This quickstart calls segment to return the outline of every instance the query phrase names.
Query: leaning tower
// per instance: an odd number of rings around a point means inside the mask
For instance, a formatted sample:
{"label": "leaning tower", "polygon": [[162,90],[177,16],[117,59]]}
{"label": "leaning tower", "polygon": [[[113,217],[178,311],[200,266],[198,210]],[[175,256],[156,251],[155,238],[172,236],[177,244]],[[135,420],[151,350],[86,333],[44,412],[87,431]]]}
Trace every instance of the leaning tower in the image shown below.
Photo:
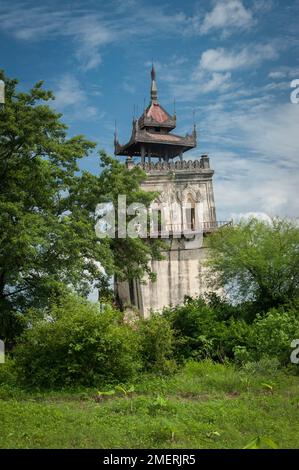
{"label": "leaning tower", "polygon": [[163,253],[164,260],[151,260],[151,270],[156,273],[156,281],[152,282],[146,278],[141,283],[138,279],[128,282],[116,282],[117,295],[124,307],[136,307],[145,318],[153,311],[160,311],[164,306],[181,304],[186,296],[194,297],[204,293],[207,289],[204,262],[207,256],[206,237],[222,223],[216,222],[216,215],[212,180],[214,171],[210,167],[208,155],[204,155],[189,161],[185,159],[184,153],[198,145],[195,124],[191,133],[181,136],[171,132],[176,126],[176,116],[168,113],[158,101],[155,69],[151,69],[151,102],[138,119],[133,120],[131,139],[125,145],[121,145],[115,135],[115,156],[126,156],[126,164],[129,168],[139,164],[147,174],[142,186],[145,191],[159,191],[159,196],[152,206],[152,210],[160,214],[152,219],[151,236],[164,238],[167,247]]}

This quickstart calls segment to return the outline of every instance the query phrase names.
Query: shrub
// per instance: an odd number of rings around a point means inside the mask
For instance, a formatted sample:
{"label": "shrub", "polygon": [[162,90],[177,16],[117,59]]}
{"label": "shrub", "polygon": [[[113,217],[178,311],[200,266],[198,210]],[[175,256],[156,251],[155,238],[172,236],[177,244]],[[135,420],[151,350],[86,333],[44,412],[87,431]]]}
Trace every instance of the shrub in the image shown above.
{"label": "shrub", "polygon": [[[281,365],[286,365],[290,363],[291,345],[292,340],[299,338],[299,319],[297,309],[290,309],[286,311],[282,308],[278,309],[271,309],[264,317],[258,315],[252,326],[251,336],[246,347],[246,351],[242,352],[244,358],[249,361],[257,361],[264,358],[268,358],[274,360],[278,360]],[[237,358],[241,351],[237,351]]]}
{"label": "shrub", "polygon": [[265,357],[264,358],[257,360],[259,361],[251,362],[246,362],[243,366],[242,370],[248,374],[256,375],[257,374],[265,376],[271,376],[271,375],[275,376],[280,366],[280,364],[277,358],[273,358]]}
{"label": "shrub", "polygon": [[37,320],[23,335],[20,342],[15,351],[16,365],[21,376],[28,385],[47,387],[76,384],[95,385],[103,382],[110,383],[117,381],[124,382],[133,378],[140,368],[138,335],[131,327],[123,323],[122,314],[108,306],[104,311],[100,311],[98,306],[76,296],[68,296],[58,305],[54,305],[43,319]]}
{"label": "shrub", "polygon": [[231,317],[226,320],[220,320],[218,317],[219,312],[214,310],[211,306],[206,304],[201,298],[196,299],[187,299],[182,306],[177,307],[164,310],[163,314],[170,322],[172,327],[175,331],[175,355],[179,361],[191,358],[198,360],[208,358],[216,360],[223,360],[227,357],[232,359],[234,355],[233,351],[236,346],[246,345],[250,332],[250,327],[244,320]]}
{"label": "shrub", "polygon": [[17,375],[15,365],[15,361],[10,357],[6,355],[5,362],[6,363],[1,364],[0,367],[0,387],[3,385],[13,386],[17,386]]}
{"label": "shrub", "polygon": [[196,299],[186,298],[184,304],[180,306],[164,309],[163,316],[170,322],[171,326],[175,333],[175,342],[174,340],[175,355],[179,361],[192,357],[200,357],[202,352],[205,355],[204,350],[210,346],[207,343],[205,334],[208,328],[208,324],[211,325],[213,320],[213,311],[200,298]]}
{"label": "shrub", "polygon": [[176,366],[174,361],[172,360],[173,354],[173,343],[174,337],[170,322],[165,318],[158,314],[154,314],[149,318],[144,320],[140,320],[138,329],[140,337],[141,351],[143,365],[146,370],[165,373],[174,371]]}

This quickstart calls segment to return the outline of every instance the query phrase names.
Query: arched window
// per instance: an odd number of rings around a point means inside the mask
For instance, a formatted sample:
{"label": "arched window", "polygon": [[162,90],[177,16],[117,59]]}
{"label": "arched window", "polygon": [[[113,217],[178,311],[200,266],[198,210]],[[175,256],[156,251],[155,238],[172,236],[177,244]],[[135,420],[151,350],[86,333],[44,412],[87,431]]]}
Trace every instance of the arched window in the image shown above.
{"label": "arched window", "polygon": [[189,196],[187,201],[186,214],[186,219],[187,229],[190,230],[194,231],[196,226],[196,225],[195,204],[193,198],[190,196]]}
{"label": "arched window", "polygon": [[162,212],[161,208],[156,208],[152,210],[151,216],[152,220],[152,224],[153,232],[159,236],[157,237],[161,236],[162,226]]}

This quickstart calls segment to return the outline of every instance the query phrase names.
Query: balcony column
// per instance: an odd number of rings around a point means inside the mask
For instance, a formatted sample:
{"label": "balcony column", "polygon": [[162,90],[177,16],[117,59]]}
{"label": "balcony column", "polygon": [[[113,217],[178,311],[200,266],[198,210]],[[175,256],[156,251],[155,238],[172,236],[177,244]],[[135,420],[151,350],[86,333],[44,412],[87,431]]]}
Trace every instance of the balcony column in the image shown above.
{"label": "balcony column", "polygon": [[143,166],[145,162],[145,148],[143,144],[141,147],[141,162]]}
{"label": "balcony column", "polygon": [[181,163],[183,160],[183,152],[181,149],[179,156]]}

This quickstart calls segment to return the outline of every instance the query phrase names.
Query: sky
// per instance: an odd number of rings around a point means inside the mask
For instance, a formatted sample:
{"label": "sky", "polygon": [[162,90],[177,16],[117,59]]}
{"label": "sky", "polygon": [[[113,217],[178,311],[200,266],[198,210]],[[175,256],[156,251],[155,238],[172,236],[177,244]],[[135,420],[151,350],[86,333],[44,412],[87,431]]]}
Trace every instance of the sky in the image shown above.
{"label": "sky", "polygon": [[[140,115],[149,101],[150,70],[153,59],[156,69],[159,101],[171,114],[176,101],[177,126],[176,133],[183,134],[192,130],[194,114],[198,133],[198,147],[185,154],[185,159],[194,159],[209,153],[211,166],[215,170],[214,187],[218,221],[252,214],[267,214],[271,216],[298,217],[299,155],[299,104],[291,103],[291,81],[299,78],[299,0],[136,0],[34,1],[0,1],[0,65],[9,77],[19,79],[19,89],[29,89],[37,81],[44,80],[46,89],[53,89],[56,99],[51,105],[63,114],[63,119],[69,126],[69,135],[82,133],[113,155],[113,134],[116,119],[120,143],[125,143],[129,139],[133,114]],[[81,162],[81,168],[96,173],[100,171],[99,158],[94,154]]]}

